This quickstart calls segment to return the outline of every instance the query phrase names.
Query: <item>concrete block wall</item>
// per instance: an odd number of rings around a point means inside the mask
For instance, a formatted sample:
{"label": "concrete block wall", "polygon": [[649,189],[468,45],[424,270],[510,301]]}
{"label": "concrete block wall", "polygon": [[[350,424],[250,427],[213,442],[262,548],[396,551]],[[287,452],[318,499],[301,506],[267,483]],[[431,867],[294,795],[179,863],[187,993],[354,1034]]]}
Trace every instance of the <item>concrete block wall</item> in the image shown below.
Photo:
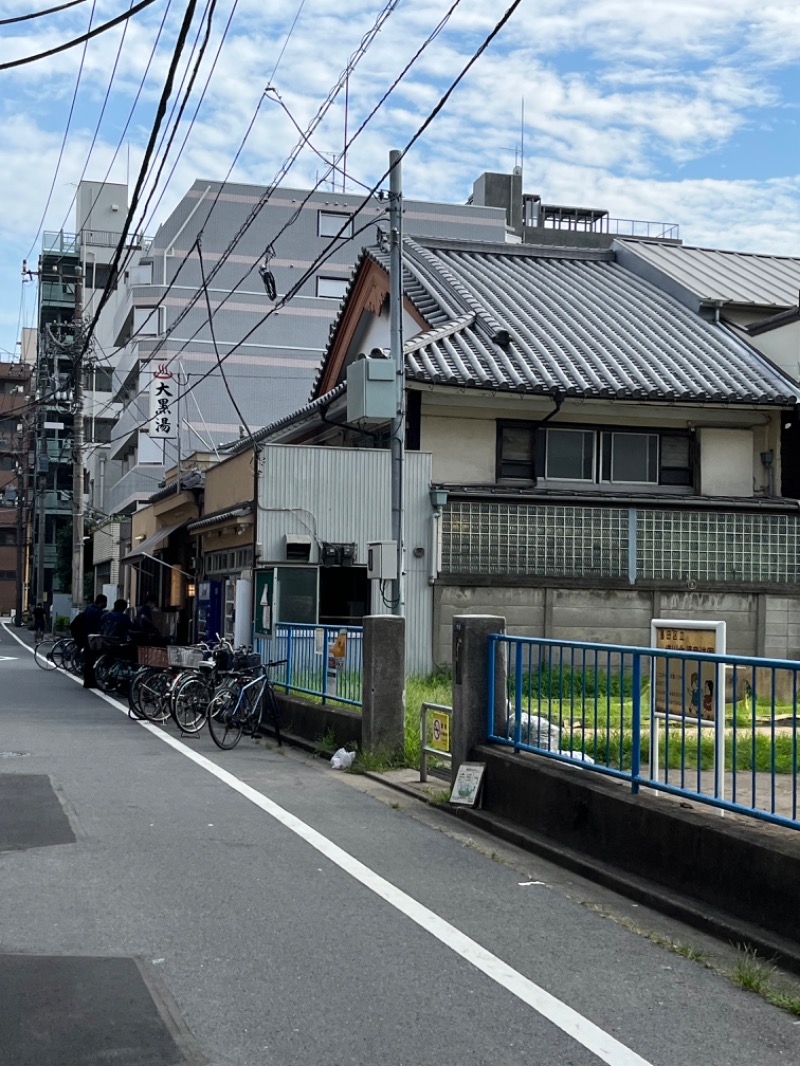
{"label": "concrete block wall", "polygon": [[731,654],[800,660],[800,595],[781,595],[757,591],[666,590],[599,587],[559,587],[555,585],[494,585],[484,579],[474,584],[448,583],[446,578],[439,581],[434,589],[434,661],[438,666],[451,664],[452,618],[458,614],[494,614],[506,617],[508,634],[556,639],[649,646],[651,618],[700,619],[727,622],[727,650]]}

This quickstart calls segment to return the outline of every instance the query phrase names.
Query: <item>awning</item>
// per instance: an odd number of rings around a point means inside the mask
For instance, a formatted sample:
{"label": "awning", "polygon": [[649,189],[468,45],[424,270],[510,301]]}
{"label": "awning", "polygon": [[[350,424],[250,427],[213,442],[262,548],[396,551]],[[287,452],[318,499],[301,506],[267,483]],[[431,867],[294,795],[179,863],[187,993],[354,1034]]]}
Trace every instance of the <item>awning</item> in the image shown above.
{"label": "awning", "polygon": [[187,524],[185,520],[169,526],[163,527],[140,543],[120,561],[122,564],[133,563],[140,559],[151,555],[153,551],[161,547],[170,535]]}

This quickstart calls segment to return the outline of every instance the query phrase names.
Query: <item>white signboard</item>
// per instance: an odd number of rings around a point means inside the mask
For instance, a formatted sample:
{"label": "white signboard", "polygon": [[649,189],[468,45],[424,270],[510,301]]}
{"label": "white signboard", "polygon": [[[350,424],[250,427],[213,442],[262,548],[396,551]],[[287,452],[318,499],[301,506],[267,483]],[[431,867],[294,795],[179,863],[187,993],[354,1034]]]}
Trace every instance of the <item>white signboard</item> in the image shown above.
{"label": "white signboard", "polygon": [[[715,781],[717,798],[724,798],[725,776],[725,702],[724,664],[691,659],[692,653],[724,655],[726,651],[726,622],[677,619],[653,619],[651,623],[651,644],[653,648],[682,652],[685,657],[654,657],[651,697],[651,779],[660,781],[660,731],[658,720],[664,719],[666,730],[677,730],[683,733],[704,727],[713,727],[715,736]],[[682,735],[678,743],[685,743],[687,738]]]}
{"label": "white signboard", "polygon": [[161,439],[174,439],[177,435],[177,420],[174,405],[178,395],[178,382],[166,363],[158,363],[152,373],[150,392],[150,411],[149,432],[150,438]]}
{"label": "white signboard", "polygon": [[486,763],[462,763],[459,767],[453,787],[450,799],[450,804],[459,804],[473,807],[477,804],[486,768]]}

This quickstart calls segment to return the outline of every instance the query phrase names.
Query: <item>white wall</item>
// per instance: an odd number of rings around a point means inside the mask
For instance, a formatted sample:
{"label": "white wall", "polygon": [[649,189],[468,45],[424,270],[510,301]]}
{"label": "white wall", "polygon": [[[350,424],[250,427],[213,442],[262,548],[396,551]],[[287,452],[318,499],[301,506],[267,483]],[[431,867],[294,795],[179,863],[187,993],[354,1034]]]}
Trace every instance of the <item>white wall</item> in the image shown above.
{"label": "white wall", "polygon": [[754,438],[752,430],[739,430],[708,428],[697,429],[700,447],[700,491],[701,495],[749,497],[753,495],[754,463]]}
{"label": "white wall", "polygon": [[490,483],[495,482],[496,423],[489,419],[426,416],[422,419],[421,450],[432,453],[433,459],[432,475],[434,482],[444,482],[457,484]]}
{"label": "white wall", "polygon": [[746,338],[748,343],[757,349],[794,381],[800,380],[800,322],[792,322],[769,332]]}

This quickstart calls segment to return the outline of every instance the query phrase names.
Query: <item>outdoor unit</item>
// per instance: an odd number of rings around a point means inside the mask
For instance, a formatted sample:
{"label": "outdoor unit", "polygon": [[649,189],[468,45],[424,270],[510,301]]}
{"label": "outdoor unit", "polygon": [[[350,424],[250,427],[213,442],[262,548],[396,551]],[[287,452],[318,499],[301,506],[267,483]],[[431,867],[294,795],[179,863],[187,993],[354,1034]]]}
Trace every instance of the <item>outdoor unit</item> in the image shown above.
{"label": "outdoor unit", "polygon": [[397,401],[395,365],[381,349],[374,349],[369,355],[361,355],[347,368],[347,423],[382,423],[395,418]]}
{"label": "outdoor unit", "polygon": [[397,579],[397,543],[393,541],[384,541],[382,542],[374,542],[367,545],[367,579],[384,581]]}
{"label": "outdoor unit", "polygon": [[287,561],[296,562],[310,562],[312,542],[310,536],[305,535],[285,534],[285,552]]}

